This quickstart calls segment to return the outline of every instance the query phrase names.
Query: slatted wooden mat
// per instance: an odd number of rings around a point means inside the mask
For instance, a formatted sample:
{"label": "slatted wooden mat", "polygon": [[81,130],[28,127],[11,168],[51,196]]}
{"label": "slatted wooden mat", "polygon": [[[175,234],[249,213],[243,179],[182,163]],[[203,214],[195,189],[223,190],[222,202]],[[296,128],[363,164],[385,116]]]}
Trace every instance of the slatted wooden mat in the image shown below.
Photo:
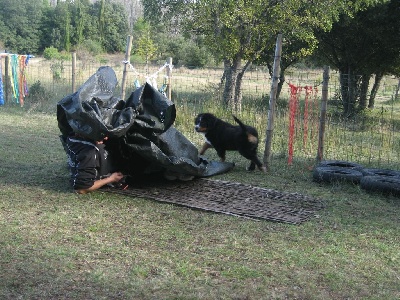
{"label": "slatted wooden mat", "polygon": [[261,219],[292,224],[299,224],[315,216],[317,211],[322,209],[324,205],[323,201],[311,197],[296,193],[287,193],[269,189],[233,182],[204,179],[197,179],[185,182],[177,181],[161,181],[136,184],[124,190],[117,188],[113,188],[107,187],[102,190],[111,193],[116,193],[121,194],[164,202],[192,208],[259,220]]}

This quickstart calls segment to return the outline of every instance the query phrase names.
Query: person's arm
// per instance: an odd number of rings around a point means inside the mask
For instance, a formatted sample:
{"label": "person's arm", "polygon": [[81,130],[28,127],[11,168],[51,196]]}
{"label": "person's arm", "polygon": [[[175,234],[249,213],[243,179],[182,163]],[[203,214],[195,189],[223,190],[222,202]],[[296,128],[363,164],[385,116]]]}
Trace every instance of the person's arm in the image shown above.
{"label": "person's arm", "polygon": [[89,192],[91,192],[100,188],[105,185],[110,183],[114,183],[119,181],[123,178],[123,174],[120,172],[117,172],[113,173],[108,177],[94,181],[93,185],[89,188],[85,189],[80,189],[74,190],[78,193],[81,194],[85,194]]}

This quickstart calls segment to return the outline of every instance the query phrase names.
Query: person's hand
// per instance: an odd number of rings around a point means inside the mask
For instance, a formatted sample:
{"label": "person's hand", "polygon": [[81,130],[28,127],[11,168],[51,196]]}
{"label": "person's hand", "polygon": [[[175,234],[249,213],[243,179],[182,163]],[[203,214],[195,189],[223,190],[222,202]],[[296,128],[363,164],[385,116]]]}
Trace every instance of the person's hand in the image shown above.
{"label": "person's hand", "polygon": [[92,191],[96,190],[107,184],[112,183],[119,182],[125,176],[120,172],[114,172],[108,177],[101,179],[95,181],[93,185],[89,188],[88,189],[84,189],[76,190],[77,193],[81,194],[85,194]]}
{"label": "person's hand", "polygon": [[112,181],[113,182],[118,182],[123,179],[124,175],[120,172],[115,172],[111,174],[110,178]]}

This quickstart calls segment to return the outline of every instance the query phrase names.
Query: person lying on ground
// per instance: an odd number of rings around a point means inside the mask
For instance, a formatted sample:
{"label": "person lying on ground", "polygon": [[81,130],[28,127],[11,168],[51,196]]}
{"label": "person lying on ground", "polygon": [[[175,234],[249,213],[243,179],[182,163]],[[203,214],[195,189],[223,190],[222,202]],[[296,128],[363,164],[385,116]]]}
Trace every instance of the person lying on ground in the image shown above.
{"label": "person lying on ground", "polygon": [[93,141],[77,135],[74,135],[67,138],[66,143],[67,149],[68,165],[70,172],[70,182],[75,192],[82,194],[94,191],[108,184],[117,183],[122,180],[124,176],[122,172],[115,170],[111,156],[105,147],[104,142],[107,138],[107,137],[99,141]]}

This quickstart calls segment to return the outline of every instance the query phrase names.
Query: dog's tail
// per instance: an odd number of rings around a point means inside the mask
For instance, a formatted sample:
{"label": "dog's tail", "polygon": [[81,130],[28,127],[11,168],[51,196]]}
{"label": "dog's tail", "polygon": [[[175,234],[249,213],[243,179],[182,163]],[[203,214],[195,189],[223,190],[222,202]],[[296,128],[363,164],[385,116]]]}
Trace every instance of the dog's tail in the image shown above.
{"label": "dog's tail", "polygon": [[251,143],[255,145],[258,145],[258,134],[256,129],[251,127],[247,126],[241,122],[238,118],[233,115],[232,115],[235,120],[240,126],[242,128],[243,132],[247,137],[247,140]]}
{"label": "dog's tail", "polygon": [[232,115],[235,121],[237,122],[244,132],[247,132],[248,130],[245,124],[242,123],[236,116]]}

